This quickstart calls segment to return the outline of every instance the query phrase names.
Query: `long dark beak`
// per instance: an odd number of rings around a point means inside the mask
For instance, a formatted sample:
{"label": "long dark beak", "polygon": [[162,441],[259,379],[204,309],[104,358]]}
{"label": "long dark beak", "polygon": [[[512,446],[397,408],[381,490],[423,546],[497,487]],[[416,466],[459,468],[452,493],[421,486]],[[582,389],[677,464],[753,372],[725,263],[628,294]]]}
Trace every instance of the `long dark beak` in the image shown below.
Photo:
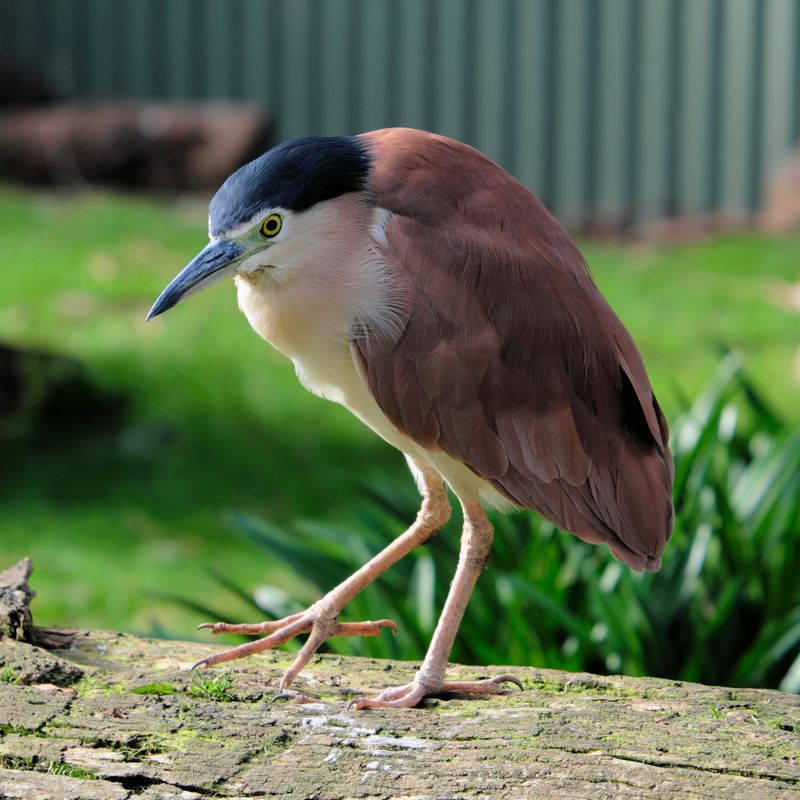
{"label": "long dark beak", "polygon": [[224,278],[230,273],[229,267],[235,264],[245,252],[245,248],[238,244],[227,240],[219,240],[208,245],[174,278],[155,301],[146,318],[148,320],[170,309],[185,297],[194,294]]}

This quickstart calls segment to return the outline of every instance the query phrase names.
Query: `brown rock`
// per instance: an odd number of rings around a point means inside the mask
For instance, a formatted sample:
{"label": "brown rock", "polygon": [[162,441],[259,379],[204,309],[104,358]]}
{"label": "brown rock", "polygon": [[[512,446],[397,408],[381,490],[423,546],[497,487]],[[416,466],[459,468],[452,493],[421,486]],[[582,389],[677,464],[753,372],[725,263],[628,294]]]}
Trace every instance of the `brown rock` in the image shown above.
{"label": "brown rock", "polygon": [[231,172],[268,148],[270,144],[271,124],[265,113],[254,106],[216,103],[207,105],[106,103],[98,104],[69,103],[41,108],[0,110],[0,175],[13,180],[36,183],[76,184],[95,183],[173,190],[215,190]]}

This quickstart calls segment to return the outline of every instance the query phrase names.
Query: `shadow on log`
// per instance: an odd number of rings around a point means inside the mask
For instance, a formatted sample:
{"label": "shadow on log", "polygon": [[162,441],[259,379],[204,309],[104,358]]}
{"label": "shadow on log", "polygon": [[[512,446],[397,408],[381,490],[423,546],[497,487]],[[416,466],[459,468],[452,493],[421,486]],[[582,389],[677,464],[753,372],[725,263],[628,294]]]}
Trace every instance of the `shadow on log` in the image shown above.
{"label": "shadow on log", "polygon": [[[269,702],[290,659],[280,650],[236,663],[233,670],[188,674],[185,668],[216,645],[144,639],[118,633],[85,631],[72,634],[69,645],[49,649],[7,639],[0,641],[0,798],[26,798],[189,800],[208,797],[351,798],[567,798],[691,798],[761,800],[800,798],[800,698],[772,691],[722,688],[650,678],[603,677],[527,668],[512,668],[526,689],[483,700],[439,699],[412,711],[351,711],[347,701],[366,687],[375,690],[409,680],[417,664],[321,655],[300,678],[301,688],[320,699],[308,704]],[[451,676],[465,679],[509,672],[509,668],[453,666]]]}
{"label": "shadow on log", "polygon": [[[84,434],[87,429],[97,430],[117,424],[122,420],[127,400],[119,393],[106,390],[96,384],[86,367],[79,361],[68,356],[23,348],[0,342],[0,438],[25,436],[52,439],[75,433]],[[9,583],[2,573],[0,577],[0,587]]]}

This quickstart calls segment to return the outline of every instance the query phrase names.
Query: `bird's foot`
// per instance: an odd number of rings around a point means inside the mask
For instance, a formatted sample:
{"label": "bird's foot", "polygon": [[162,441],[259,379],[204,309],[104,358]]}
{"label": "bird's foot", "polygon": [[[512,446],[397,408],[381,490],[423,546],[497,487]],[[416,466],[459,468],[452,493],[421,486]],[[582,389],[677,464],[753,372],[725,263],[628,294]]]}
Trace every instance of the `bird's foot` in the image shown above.
{"label": "bird's foot", "polygon": [[406,685],[385,690],[376,697],[371,699],[364,698],[353,700],[350,705],[356,709],[377,708],[415,708],[425,697],[434,697],[446,694],[475,695],[488,695],[504,693],[507,687],[503,684],[512,683],[522,690],[524,685],[515,677],[510,675],[501,675],[490,679],[474,681],[443,681],[439,683],[427,684],[417,679]]}
{"label": "bird's foot", "polygon": [[243,658],[262,651],[278,647],[303,632],[310,634],[290,668],[285,673],[280,684],[281,693],[287,693],[292,682],[325,640],[333,636],[377,636],[385,627],[397,631],[396,623],[389,619],[359,622],[339,622],[336,616],[331,616],[313,606],[306,611],[278,620],[252,624],[204,623],[197,629],[210,629],[214,634],[227,633],[252,635],[269,634],[262,638],[204,658],[193,664],[190,670],[202,667],[207,668],[223,662]]}

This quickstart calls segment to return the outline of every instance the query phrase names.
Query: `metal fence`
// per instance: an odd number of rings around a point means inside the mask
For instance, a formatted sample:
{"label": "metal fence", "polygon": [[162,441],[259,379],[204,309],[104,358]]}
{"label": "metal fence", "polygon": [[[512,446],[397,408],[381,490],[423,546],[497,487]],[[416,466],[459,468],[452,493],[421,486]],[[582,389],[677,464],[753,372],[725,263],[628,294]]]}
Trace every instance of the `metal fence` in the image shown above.
{"label": "metal fence", "polygon": [[265,104],[276,115],[279,137],[353,132],[385,126],[402,125],[432,129],[472,143],[508,168],[568,222],[618,222],[669,215],[758,208],[765,173],[800,137],[800,0],[0,0],[0,50],[39,68],[67,95],[83,98],[249,99]]}

